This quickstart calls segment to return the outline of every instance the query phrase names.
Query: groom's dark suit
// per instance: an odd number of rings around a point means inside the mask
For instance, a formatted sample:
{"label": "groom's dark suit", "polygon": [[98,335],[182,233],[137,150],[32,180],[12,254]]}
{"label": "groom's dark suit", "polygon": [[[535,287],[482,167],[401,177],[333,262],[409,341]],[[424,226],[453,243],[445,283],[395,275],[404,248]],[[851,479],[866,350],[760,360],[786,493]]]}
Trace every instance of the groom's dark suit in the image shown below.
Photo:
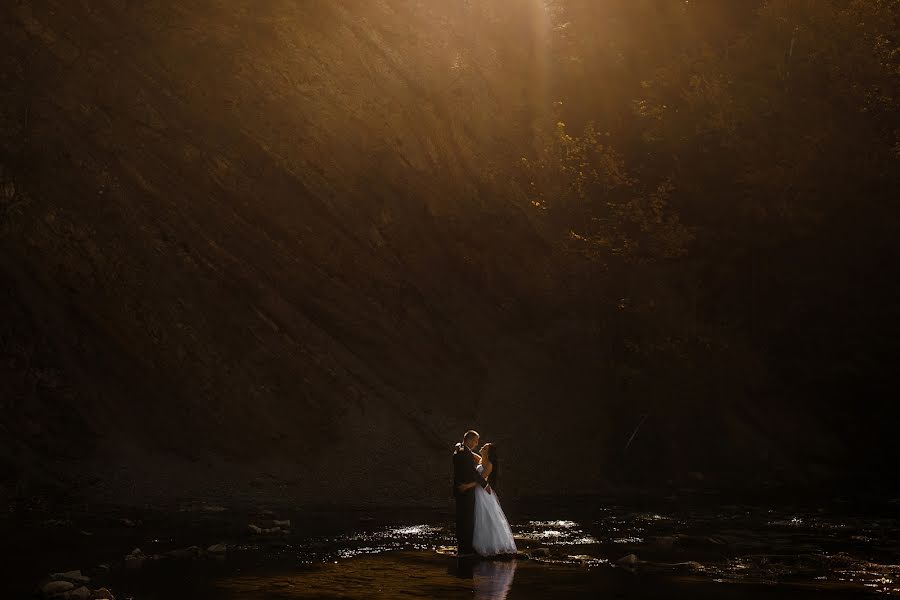
{"label": "groom's dark suit", "polygon": [[470,450],[463,445],[458,443],[455,448],[453,456],[454,475],[453,492],[456,503],[456,535],[459,554],[468,554],[473,552],[472,544],[474,532],[474,513],[475,499],[474,488],[460,493],[457,486],[468,483],[475,482],[483,488],[487,486],[487,482],[477,473],[475,462],[475,453]]}

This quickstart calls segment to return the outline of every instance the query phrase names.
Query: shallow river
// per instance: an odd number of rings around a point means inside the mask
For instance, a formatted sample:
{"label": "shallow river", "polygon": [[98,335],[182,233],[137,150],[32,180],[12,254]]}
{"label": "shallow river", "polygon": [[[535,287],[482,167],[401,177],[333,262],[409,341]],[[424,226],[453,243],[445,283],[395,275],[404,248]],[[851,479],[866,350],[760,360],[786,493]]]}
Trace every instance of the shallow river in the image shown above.
{"label": "shallow river", "polygon": [[663,501],[651,510],[582,499],[569,508],[546,504],[515,508],[508,513],[523,557],[505,561],[461,561],[452,556],[453,532],[450,510],[296,514],[238,514],[218,506],[186,506],[176,513],[119,514],[90,512],[25,524],[4,541],[4,554],[18,548],[18,555],[6,559],[3,577],[18,593],[30,592],[51,572],[79,569],[93,578],[89,587],[107,586],[120,599],[151,600],[167,598],[510,598],[743,598],[900,596],[900,520],[894,517],[896,502],[865,509],[834,504],[826,508],[779,508],[707,502],[692,508]]}

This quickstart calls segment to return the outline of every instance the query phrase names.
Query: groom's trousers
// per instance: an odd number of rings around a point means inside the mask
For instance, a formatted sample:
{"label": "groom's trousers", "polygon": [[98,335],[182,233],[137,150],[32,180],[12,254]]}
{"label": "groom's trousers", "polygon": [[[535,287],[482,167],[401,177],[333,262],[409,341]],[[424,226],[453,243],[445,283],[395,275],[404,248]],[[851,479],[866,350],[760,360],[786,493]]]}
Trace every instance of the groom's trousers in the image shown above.
{"label": "groom's trousers", "polygon": [[456,506],[456,535],[458,551],[459,554],[470,554],[474,552],[473,545],[474,530],[475,494],[473,489],[463,494],[458,494],[455,496]]}

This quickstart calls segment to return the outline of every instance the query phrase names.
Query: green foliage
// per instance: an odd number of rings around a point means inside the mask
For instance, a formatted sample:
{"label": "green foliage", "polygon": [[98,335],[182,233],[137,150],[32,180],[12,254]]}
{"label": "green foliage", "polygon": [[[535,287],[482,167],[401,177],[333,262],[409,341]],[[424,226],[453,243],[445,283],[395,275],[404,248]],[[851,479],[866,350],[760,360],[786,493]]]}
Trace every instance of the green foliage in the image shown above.
{"label": "green foliage", "polygon": [[[900,290],[895,280],[885,281],[885,267],[900,261],[898,194],[900,187],[900,0],[780,0],[741,2],[702,0],[684,2],[557,0],[549,3],[553,34],[548,50],[553,68],[549,95],[557,102],[544,112],[545,131],[533,154],[520,161],[519,180],[535,219],[569,249],[587,257],[607,275],[581,289],[595,297],[597,314],[610,325],[598,335],[622,340],[613,354],[615,370],[659,375],[667,364],[711,365],[714,354],[723,378],[750,388],[764,384],[758,373],[767,372],[767,385],[815,404],[816,392],[882,390],[888,385]],[[707,373],[687,368],[681,380],[701,380]]]}
{"label": "green foliage", "polygon": [[674,188],[670,180],[663,180],[652,186],[644,185],[629,172],[621,155],[601,140],[602,136],[591,123],[579,137],[569,134],[564,123],[558,122],[536,159],[521,158],[522,177],[528,191],[528,200],[532,208],[549,213],[549,220],[568,229],[568,247],[588,257],[604,261],[617,257],[629,262],[641,262],[681,256],[692,235],[669,208],[669,198]]}

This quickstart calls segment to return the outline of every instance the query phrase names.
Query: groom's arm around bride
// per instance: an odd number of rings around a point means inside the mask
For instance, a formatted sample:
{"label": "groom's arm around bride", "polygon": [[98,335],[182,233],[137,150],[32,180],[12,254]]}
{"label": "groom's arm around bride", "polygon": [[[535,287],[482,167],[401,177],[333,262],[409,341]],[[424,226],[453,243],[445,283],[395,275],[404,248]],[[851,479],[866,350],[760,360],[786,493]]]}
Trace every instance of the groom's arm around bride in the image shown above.
{"label": "groom's arm around bride", "polygon": [[453,496],[456,497],[468,493],[478,484],[489,493],[491,492],[488,483],[476,470],[474,453],[462,443],[457,443],[453,457],[454,473]]}

